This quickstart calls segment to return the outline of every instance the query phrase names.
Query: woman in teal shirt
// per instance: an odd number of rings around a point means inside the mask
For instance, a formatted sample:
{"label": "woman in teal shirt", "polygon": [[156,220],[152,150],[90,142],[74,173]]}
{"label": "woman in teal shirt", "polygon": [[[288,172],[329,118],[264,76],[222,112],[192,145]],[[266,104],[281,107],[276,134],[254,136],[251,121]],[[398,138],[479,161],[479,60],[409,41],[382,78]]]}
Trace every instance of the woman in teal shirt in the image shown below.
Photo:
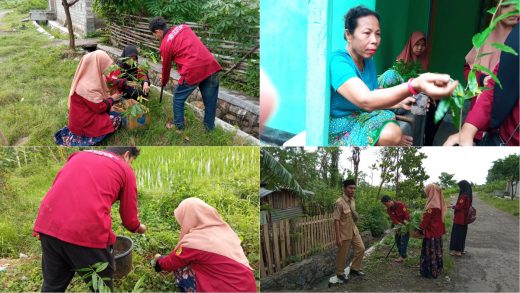
{"label": "woman in teal shirt", "polygon": [[450,83],[450,75],[427,73],[400,85],[385,89],[378,89],[377,78],[374,62],[371,58],[376,52],[380,42],[379,14],[362,6],[350,9],[345,18],[345,37],[347,41],[346,49],[337,51],[332,54],[330,65],[331,95],[329,134],[329,144],[334,145],[367,146],[372,145],[398,145],[402,137],[402,133],[396,121],[394,113],[386,109],[399,107],[410,110],[411,104],[416,100],[410,96],[423,92],[435,99],[451,95],[458,83],[457,81]]}

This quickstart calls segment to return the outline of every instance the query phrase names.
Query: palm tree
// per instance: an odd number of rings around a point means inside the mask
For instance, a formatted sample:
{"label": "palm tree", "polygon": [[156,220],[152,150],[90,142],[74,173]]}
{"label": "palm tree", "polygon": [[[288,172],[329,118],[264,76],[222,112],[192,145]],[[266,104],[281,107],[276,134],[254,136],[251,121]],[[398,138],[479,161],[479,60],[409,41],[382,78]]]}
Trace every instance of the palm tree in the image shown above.
{"label": "palm tree", "polygon": [[303,190],[299,183],[295,180],[292,174],[281,164],[265,149],[261,149],[261,158],[260,162],[261,172],[261,185],[264,185],[267,181],[278,186],[285,187],[293,190],[297,192],[300,196],[304,197],[305,195]]}

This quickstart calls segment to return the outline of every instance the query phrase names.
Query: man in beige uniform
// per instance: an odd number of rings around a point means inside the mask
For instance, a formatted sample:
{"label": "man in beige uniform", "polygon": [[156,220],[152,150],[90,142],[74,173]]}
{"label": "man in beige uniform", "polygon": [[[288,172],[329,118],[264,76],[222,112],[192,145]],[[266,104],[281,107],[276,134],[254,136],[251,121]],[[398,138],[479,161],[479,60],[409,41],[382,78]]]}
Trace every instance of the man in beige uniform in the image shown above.
{"label": "man in beige uniform", "polygon": [[364,254],[365,248],[355,222],[358,216],[356,212],[354,195],[356,188],[356,184],[354,180],[348,179],[343,182],[343,195],[336,200],[333,216],[335,225],[336,243],[338,247],[336,262],[336,274],[338,279],[344,282],[348,282],[348,278],[345,276],[344,271],[346,264],[346,260],[349,254],[351,245],[354,247],[354,256],[349,275],[362,276],[366,275],[361,271],[362,261]]}

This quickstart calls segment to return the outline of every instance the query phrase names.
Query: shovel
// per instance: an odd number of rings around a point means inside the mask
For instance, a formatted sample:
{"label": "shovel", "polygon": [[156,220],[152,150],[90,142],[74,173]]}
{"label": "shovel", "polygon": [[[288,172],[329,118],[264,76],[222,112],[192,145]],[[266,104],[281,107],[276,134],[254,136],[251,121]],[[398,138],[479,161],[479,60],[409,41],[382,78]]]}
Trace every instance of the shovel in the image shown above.
{"label": "shovel", "polygon": [[396,241],[395,240],[391,248],[388,252],[385,258],[386,259],[387,259],[389,255],[395,246],[396,245]]}
{"label": "shovel", "polygon": [[164,86],[161,86],[160,99],[160,103],[162,103],[163,92]]}

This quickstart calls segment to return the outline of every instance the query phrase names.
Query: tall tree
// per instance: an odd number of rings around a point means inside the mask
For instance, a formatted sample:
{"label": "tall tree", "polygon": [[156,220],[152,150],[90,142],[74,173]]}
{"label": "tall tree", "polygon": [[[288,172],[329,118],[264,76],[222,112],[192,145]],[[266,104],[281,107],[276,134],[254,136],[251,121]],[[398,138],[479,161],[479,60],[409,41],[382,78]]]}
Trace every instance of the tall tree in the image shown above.
{"label": "tall tree", "polygon": [[66,17],[67,26],[69,35],[69,50],[74,51],[75,51],[75,41],[74,30],[72,25],[72,21],[70,11],[70,7],[71,7],[76,4],[79,0],[62,0],[62,5],[64,9]]}
{"label": "tall tree", "polygon": [[510,193],[509,195],[513,200],[515,195],[513,186],[516,185],[519,180],[519,167],[520,155],[513,154],[501,159],[494,161],[492,167],[488,170],[488,174],[486,180],[488,184],[494,181],[500,181],[505,180],[507,185],[507,189]]}
{"label": "tall tree", "polygon": [[441,172],[441,173],[439,177],[439,183],[442,188],[449,188],[454,186],[458,183],[454,180],[453,181],[454,174],[450,174],[446,172]]}
{"label": "tall tree", "polygon": [[424,182],[429,178],[423,166],[423,160],[427,158],[425,154],[418,151],[418,149],[413,147],[409,147],[405,148],[399,163],[402,175],[405,180],[400,184],[399,189],[395,192],[402,198],[407,198],[409,207],[413,207],[413,202],[421,198],[424,187]]}
{"label": "tall tree", "polygon": [[361,151],[360,147],[353,147],[352,150],[352,157],[351,159],[353,164],[354,174],[354,179],[357,184],[359,171],[360,155],[360,151]]}
{"label": "tall tree", "polygon": [[393,171],[395,166],[394,167],[396,156],[397,148],[390,147],[386,147],[380,149],[378,156],[378,166],[381,172],[381,179],[377,195],[377,198],[379,198],[383,184],[387,182],[391,181],[394,177]]}

